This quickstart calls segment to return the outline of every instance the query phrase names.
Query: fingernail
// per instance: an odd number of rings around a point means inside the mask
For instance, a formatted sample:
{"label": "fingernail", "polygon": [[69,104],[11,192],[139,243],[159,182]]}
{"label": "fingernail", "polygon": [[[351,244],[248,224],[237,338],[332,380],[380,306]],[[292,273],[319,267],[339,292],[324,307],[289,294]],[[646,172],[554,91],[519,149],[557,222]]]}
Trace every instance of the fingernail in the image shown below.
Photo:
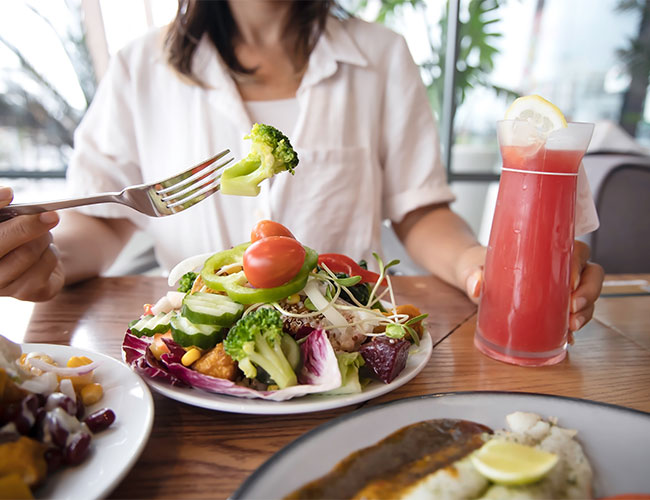
{"label": "fingernail", "polygon": [[58,248],[57,248],[55,244],[50,244],[49,247],[50,251],[57,257],[58,260],[60,257],[60,252]]}
{"label": "fingernail", "polygon": [[4,187],[0,187],[0,201],[11,201],[13,197],[13,191],[11,188],[3,186]]}
{"label": "fingernail", "polygon": [[586,306],[587,302],[586,298],[582,297],[577,297],[573,302],[573,311],[571,312],[577,312],[581,310]]}
{"label": "fingernail", "polygon": [[574,278],[573,286],[572,290],[576,290],[578,287],[580,283],[580,275],[577,275],[575,279]]}
{"label": "fingernail", "polygon": [[468,278],[467,283],[467,287],[471,297],[475,298],[479,296],[480,292],[480,288],[482,272],[478,271],[473,272]]}
{"label": "fingernail", "polygon": [[39,216],[39,220],[44,224],[48,225],[53,223],[58,222],[59,218],[58,214],[55,212],[44,212]]}
{"label": "fingernail", "polygon": [[585,322],[585,318],[582,316],[578,316],[574,321],[574,327],[575,325],[574,331],[580,330],[579,329],[583,326]]}

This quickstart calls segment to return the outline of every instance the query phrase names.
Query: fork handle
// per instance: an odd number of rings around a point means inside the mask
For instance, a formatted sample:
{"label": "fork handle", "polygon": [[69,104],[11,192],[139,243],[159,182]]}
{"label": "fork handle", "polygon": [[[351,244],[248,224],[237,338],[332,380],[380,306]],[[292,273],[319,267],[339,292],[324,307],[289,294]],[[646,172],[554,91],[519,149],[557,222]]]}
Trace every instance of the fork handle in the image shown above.
{"label": "fork handle", "polygon": [[110,202],[121,203],[120,193],[104,193],[86,197],[60,200],[41,203],[29,203],[13,204],[0,208],[0,222],[2,222],[19,215],[27,215],[40,213],[79,206]]}

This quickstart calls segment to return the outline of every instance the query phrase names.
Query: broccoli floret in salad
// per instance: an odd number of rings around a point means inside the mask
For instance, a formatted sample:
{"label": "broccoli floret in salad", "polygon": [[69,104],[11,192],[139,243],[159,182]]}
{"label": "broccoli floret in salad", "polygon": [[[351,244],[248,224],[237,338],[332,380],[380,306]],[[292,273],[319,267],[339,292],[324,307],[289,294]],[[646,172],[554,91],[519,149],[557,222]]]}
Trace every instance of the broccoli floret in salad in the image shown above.
{"label": "broccoli floret in salad", "polygon": [[251,150],[247,156],[224,171],[221,177],[221,193],[226,194],[245,196],[257,196],[260,191],[259,184],[264,180],[287,169],[293,175],[298,162],[298,157],[289,140],[282,132],[270,125],[255,124],[250,133],[243,138],[252,140]]}
{"label": "broccoli floret in salad", "polygon": [[280,389],[297,384],[297,377],[282,348],[283,337],[288,335],[284,333],[282,319],[280,313],[274,309],[266,308],[261,308],[248,314],[239,320],[230,330],[224,342],[224,349],[238,364],[246,377],[254,380],[258,375],[258,367],[266,372]]}
{"label": "broccoli floret in salad", "polygon": [[197,273],[191,271],[186,273],[181,277],[179,281],[179,285],[177,291],[186,293],[191,290],[194,283],[197,277]]}

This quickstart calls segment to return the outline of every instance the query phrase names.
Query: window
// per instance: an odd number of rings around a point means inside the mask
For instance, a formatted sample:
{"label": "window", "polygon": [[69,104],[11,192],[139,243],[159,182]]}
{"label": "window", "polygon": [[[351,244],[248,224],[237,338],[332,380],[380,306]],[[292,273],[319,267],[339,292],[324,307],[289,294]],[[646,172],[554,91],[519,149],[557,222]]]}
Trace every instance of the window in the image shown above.
{"label": "window", "polygon": [[[443,153],[452,185],[459,199],[455,207],[480,234],[490,183],[499,179],[499,155],[496,143],[495,124],[516,95],[539,93],[554,102],[573,120],[617,123],[643,146],[650,148],[650,98],[648,94],[648,76],[650,72],[650,1],[646,0],[450,0],[339,0],[345,8],[367,20],[383,22],[405,36],[429,91],[432,108],[439,119]],[[44,198],[62,183],[72,146],[73,133],[95,91],[111,54],[150,27],[164,25],[174,17],[177,0],[17,0],[0,4],[0,182],[14,185],[17,200]],[[457,46],[446,42],[458,38]],[[452,75],[445,69],[455,67]]]}
{"label": "window", "polygon": [[[440,123],[443,152],[452,186],[459,199],[453,207],[463,215],[485,243],[490,222],[490,184],[499,178],[500,159],[496,139],[495,122],[502,118],[509,104],[516,96],[537,93],[554,102],[570,120],[594,122],[598,125],[614,122],[629,133],[642,146],[650,148],[650,97],[648,93],[648,77],[650,70],[650,6],[646,0],[511,0],[451,0],[444,2],[433,0],[369,0],[361,12],[362,17],[383,22],[404,35],[429,87],[432,107]],[[450,55],[455,58],[454,79],[445,71]],[[459,34],[455,52],[447,43],[455,31]]]}
{"label": "window", "polygon": [[93,97],[100,77],[111,54],[152,25],[164,25],[173,17],[177,4],[175,0],[19,0],[0,3],[0,183],[14,187],[16,201],[29,201],[59,197],[64,184],[65,171],[72,151],[74,131]]}
{"label": "window", "polygon": [[0,181],[6,184],[8,176],[17,193],[37,184],[40,190],[61,185],[72,144],[73,131],[94,93],[95,83],[93,68],[86,49],[78,5],[70,4],[69,9],[63,1],[42,1],[38,2],[3,2],[1,6],[0,27],[0,149]]}

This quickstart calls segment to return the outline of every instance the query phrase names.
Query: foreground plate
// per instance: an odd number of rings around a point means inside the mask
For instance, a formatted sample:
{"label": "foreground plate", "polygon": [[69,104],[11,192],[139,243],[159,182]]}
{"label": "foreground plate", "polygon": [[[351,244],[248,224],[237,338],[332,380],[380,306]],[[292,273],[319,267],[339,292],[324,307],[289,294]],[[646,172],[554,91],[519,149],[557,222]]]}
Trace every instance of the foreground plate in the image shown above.
{"label": "foreground plate", "polygon": [[248,478],[230,498],[282,498],[305,484],[327,473],[341,460],[354,451],[374,444],[391,433],[407,425],[424,420],[438,418],[466,419],[484,424],[494,429],[506,427],[505,416],[515,411],[526,411],[538,413],[544,417],[556,416],[560,426],[579,430],[577,436],[594,470],[594,495],[598,497],[634,492],[650,493],[650,476],[647,471],[650,460],[650,413],[590,401],[537,394],[496,392],[470,392],[445,394],[405,399],[363,409],[341,416],[305,434],[275,454]]}
{"label": "foreground plate", "polygon": [[45,484],[35,491],[37,498],[76,499],[92,499],[104,497],[112,491],[131,468],[143,450],[151,431],[154,412],[153,402],[150,391],[141,378],[122,363],[105,355],[68,346],[48,344],[22,344],[23,352],[42,352],[49,355],[60,364],[64,365],[71,356],[84,356],[101,363],[95,372],[94,379],[103,386],[104,397],[96,404],[87,408],[87,413],[106,407],[112,409],[116,415],[116,419],[110,428],[94,436],[91,443],[92,451],[88,458],[77,467],[65,467],[47,478]]}
{"label": "foreground plate", "polygon": [[166,383],[147,378],[146,381],[153,389],[166,397],[192,405],[204,408],[236,413],[257,414],[293,414],[320,411],[360,403],[387,393],[407,383],[421,371],[429,360],[432,350],[432,339],[427,331],[421,341],[419,346],[413,346],[405,368],[400,375],[389,384],[376,381],[371,382],[362,393],[345,395],[334,395],[330,396],[313,394],[279,402],[257,399],[238,398],[233,396],[215,394],[192,388],[172,386]]}

